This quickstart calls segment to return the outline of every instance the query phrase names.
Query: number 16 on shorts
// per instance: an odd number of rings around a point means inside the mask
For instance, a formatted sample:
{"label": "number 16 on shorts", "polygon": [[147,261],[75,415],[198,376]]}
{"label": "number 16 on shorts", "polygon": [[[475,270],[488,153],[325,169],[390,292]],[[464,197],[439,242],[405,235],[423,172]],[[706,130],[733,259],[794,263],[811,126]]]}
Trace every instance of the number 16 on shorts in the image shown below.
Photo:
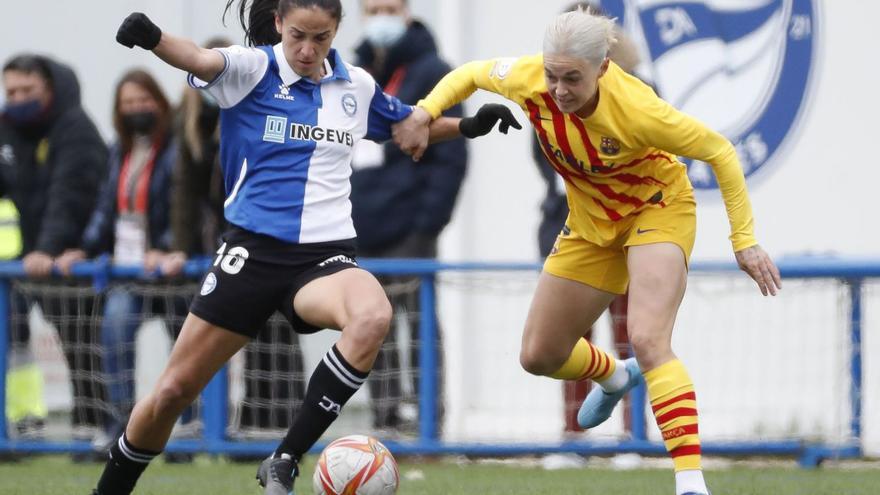
{"label": "number 16 on shorts", "polygon": [[240,272],[243,268],[245,263],[249,256],[249,252],[246,248],[239,246],[232,247],[226,252],[227,244],[224,242],[217,251],[217,256],[212,266],[218,266],[227,274],[234,275]]}

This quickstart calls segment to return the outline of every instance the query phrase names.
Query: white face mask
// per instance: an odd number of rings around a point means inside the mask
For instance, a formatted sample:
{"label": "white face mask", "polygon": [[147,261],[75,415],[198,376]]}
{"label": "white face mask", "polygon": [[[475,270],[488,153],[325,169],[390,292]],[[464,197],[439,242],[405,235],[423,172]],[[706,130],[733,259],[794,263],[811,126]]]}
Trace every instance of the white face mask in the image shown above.
{"label": "white face mask", "polygon": [[375,46],[385,48],[392,46],[405,34],[407,27],[405,19],[401,16],[389,15],[376,15],[368,19],[365,26],[365,37]]}

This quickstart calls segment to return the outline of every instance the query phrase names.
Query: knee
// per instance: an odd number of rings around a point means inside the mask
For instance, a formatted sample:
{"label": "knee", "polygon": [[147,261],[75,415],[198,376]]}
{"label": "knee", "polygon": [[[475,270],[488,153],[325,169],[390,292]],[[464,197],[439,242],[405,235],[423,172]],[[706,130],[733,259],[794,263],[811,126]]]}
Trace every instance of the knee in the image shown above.
{"label": "knee", "polygon": [[628,326],[628,334],[631,345],[640,365],[649,369],[654,366],[651,364],[658,360],[663,361],[671,352],[671,345],[664,333],[643,325],[630,322]]}
{"label": "knee", "polygon": [[523,344],[520,354],[520,363],[522,368],[527,372],[534,375],[545,376],[552,374],[561,368],[568,356],[554,349],[541,348],[540,346]]}
{"label": "knee", "polygon": [[175,377],[164,377],[158,385],[154,394],[154,398],[155,402],[154,407],[157,414],[162,416],[171,415],[177,415],[193,402],[199,394],[199,388],[186,380]]}
{"label": "knee", "polygon": [[351,327],[351,334],[358,346],[364,349],[378,349],[388,334],[392,317],[392,309],[387,299],[383,301],[363,310],[352,316],[349,326]]}

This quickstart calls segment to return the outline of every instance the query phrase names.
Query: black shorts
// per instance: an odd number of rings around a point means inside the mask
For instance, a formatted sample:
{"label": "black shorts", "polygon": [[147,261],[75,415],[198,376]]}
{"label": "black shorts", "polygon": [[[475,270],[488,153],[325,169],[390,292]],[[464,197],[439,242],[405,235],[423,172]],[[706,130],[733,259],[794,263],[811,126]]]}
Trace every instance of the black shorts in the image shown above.
{"label": "black shorts", "polygon": [[300,289],[313,280],[350,268],[357,268],[354,239],[308,244],[291,244],[266,235],[258,234],[234,226],[223,235],[223,243],[190,308],[190,312],[212,324],[252,338],[257,336],[270,316],[277,310],[285,316],[297,333],[313,333],[321,329],[306,322],[293,311],[293,298]]}

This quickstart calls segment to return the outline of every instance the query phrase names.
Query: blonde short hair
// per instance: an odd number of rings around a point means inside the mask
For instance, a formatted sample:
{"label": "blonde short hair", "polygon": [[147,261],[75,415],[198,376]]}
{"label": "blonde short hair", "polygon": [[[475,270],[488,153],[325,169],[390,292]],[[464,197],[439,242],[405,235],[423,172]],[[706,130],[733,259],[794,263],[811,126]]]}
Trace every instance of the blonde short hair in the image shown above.
{"label": "blonde short hair", "polygon": [[615,35],[616,29],[614,20],[598,14],[589,8],[580,8],[574,11],[564,13],[556,17],[552,23],[546,29],[543,42],[543,50],[545,54],[561,54],[583,59],[597,65],[602,63],[617,40]]}

